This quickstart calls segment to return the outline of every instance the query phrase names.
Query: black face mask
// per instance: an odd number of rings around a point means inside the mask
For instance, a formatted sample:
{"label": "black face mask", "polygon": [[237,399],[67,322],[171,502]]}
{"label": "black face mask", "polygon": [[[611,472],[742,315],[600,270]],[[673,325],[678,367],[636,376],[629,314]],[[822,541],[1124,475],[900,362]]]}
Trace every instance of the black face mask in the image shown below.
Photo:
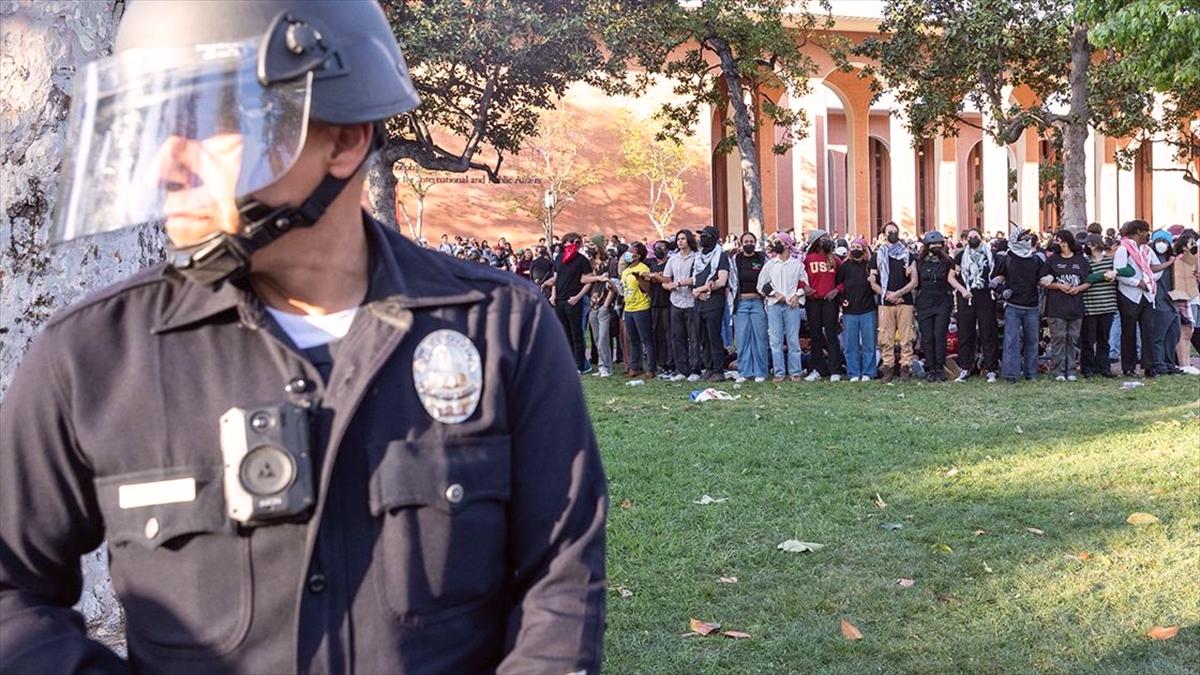
{"label": "black face mask", "polygon": [[706,234],[701,235],[700,242],[702,250],[706,253],[710,252],[715,247],[717,242],[716,237]]}
{"label": "black face mask", "polygon": [[850,257],[856,260],[863,258],[865,254],[864,250],[859,249],[855,249],[850,251]]}
{"label": "black face mask", "polygon": [[893,244],[898,243],[899,239],[898,233],[894,232],[888,232],[887,235],[887,241]]}
{"label": "black face mask", "polygon": [[772,244],[772,249],[776,255],[781,255],[785,248],[782,242],[776,242]]}
{"label": "black face mask", "polygon": [[937,256],[941,255],[944,249],[944,244],[929,244],[928,248],[931,255]]}
{"label": "black face mask", "polygon": [[742,245],[742,251],[748,256],[754,254],[755,250],[755,245],[748,243]]}
{"label": "black face mask", "polygon": [[666,248],[659,246],[654,248],[655,257],[659,259],[666,257],[667,253]]}
{"label": "black face mask", "polygon": [[970,237],[972,238],[968,238],[968,245],[972,248],[979,248],[982,242],[980,238]]}

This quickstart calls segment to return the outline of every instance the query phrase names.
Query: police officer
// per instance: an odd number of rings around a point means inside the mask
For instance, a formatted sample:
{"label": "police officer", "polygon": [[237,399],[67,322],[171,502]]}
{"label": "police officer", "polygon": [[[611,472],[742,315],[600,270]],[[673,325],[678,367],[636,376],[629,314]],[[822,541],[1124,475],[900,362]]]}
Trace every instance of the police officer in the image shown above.
{"label": "police officer", "polygon": [[[419,101],[384,14],[374,2],[137,2],[125,10],[112,57],[81,70],[71,123],[69,183],[55,221],[58,240],[161,219],[172,243],[170,260],[92,296],[53,319],[24,357],[0,415],[0,672],[173,672],[563,673],[599,671],[604,620],[605,480],[591,427],[563,333],[535,286],[492,268],[451,260],[409,242],[360,211],[364,164],[378,141],[379,121],[415,108]],[[86,636],[80,616],[70,608],[81,595],[80,555],[108,540],[112,581],[126,612],[129,664]]]}

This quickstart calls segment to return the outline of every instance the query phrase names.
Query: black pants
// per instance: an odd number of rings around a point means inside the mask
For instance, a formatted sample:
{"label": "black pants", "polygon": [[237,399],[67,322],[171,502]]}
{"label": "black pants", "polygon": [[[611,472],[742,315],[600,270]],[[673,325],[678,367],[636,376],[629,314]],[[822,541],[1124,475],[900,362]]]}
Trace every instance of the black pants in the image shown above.
{"label": "black pants", "polygon": [[946,354],[946,340],[950,315],[950,307],[948,303],[946,306],[921,310],[918,314],[918,323],[922,348],[925,360],[925,369],[927,373],[940,373],[944,371]]}
{"label": "black pants", "polygon": [[1114,315],[1109,313],[1105,314],[1088,315],[1084,317],[1081,332],[1081,372],[1085,375],[1099,374],[1112,371],[1109,359],[1110,348],[1109,337]]}
{"label": "black pants", "polygon": [[995,372],[999,370],[998,347],[998,326],[995,300],[988,289],[977,289],[972,292],[972,297],[970,303],[958,295],[957,323],[958,327],[958,366],[964,370],[970,371],[975,368],[977,356],[982,358],[979,364],[980,372]]}
{"label": "black pants", "polygon": [[805,303],[811,341],[811,367],[825,377],[839,373],[842,363],[842,354],[839,339],[839,302],[811,299]]}
{"label": "black pants", "polygon": [[653,351],[659,368],[663,370],[675,370],[671,353],[672,333],[670,329],[670,323],[671,307],[667,306],[651,307],[651,321],[654,340]]}
{"label": "black pants", "polygon": [[717,308],[704,310],[699,312],[700,322],[700,328],[707,340],[706,348],[702,354],[704,366],[711,372],[723,372],[726,353],[722,336],[722,322],[725,317],[725,307],[723,303]]}
{"label": "black pants", "polygon": [[1137,339],[1139,334],[1141,342],[1140,361],[1144,373],[1154,373],[1153,359],[1154,315],[1152,306],[1143,297],[1139,297],[1139,302],[1135,303],[1127,298],[1121,292],[1117,296],[1121,327],[1121,342],[1120,349],[1122,372],[1127,373],[1132,372],[1138,363]]}
{"label": "black pants", "polygon": [[557,303],[555,307],[556,314],[563,327],[572,351],[578,369],[582,371],[585,367],[584,350],[584,339],[582,321],[582,301],[571,306],[565,299]]}
{"label": "black pants", "polygon": [[699,374],[700,370],[699,327],[699,316],[695,308],[681,308],[673,306],[670,309],[670,319],[673,347],[674,367],[676,372],[687,375]]}

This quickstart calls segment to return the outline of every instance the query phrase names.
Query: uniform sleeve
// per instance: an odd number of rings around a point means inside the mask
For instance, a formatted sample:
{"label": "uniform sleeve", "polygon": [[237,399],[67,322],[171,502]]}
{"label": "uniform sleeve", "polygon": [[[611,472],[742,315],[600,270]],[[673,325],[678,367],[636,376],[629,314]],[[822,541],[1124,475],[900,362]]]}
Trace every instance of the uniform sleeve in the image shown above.
{"label": "uniform sleeve", "polygon": [[514,378],[508,389],[510,397],[509,416],[513,456],[513,481],[509,520],[510,563],[514,570],[514,606],[508,620],[504,658],[497,673],[599,673],[605,617],[605,526],[607,491],[600,455],[574,364],[561,326],[540,302],[525,317]]}
{"label": "uniform sleeve", "polygon": [[24,357],[0,409],[0,545],[0,673],[126,672],[126,665],[111,650],[86,637],[83,617],[71,607],[80,597],[82,586],[80,557],[100,544],[104,531],[95,498],[91,474],[75,443],[68,405],[54,367],[54,359],[63,357],[43,335]]}

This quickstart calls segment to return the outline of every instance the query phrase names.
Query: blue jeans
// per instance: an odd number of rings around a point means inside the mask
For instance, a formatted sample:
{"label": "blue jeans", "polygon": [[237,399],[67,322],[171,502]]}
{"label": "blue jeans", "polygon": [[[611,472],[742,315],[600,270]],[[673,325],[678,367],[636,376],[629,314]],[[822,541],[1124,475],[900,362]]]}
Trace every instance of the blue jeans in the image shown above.
{"label": "blue jeans", "polygon": [[625,311],[625,320],[629,353],[627,358],[629,372],[641,371],[643,352],[645,350],[646,371],[654,371],[656,367],[652,338],[650,310],[634,311]]}
{"label": "blue jeans", "polygon": [[1039,311],[1036,307],[1027,309],[1008,305],[1005,310],[1004,342],[1001,372],[1003,377],[1012,380],[1018,379],[1023,373],[1026,379],[1034,379],[1037,375],[1038,342],[1039,328]]}
{"label": "blue jeans", "polygon": [[[767,306],[768,332],[772,361],[776,377],[801,374],[801,354],[799,342],[799,335],[801,319],[801,308],[791,309],[782,301]],[[783,348],[785,338],[787,345],[786,370]]]}
{"label": "blue jeans", "polygon": [[762,299],[738,298],[734,315],[734,333],[738,350],[738,373],[744,377],[768,377],[768,352],[767,319]]}
{"label": "blue jeans", "polygon": [[877,377],[877,356],[876,352],[877,336],[877,312],[872,311],[860,314],[843,314],[846,366],[848,376],[852,378],[866,376],[872,378]]}

